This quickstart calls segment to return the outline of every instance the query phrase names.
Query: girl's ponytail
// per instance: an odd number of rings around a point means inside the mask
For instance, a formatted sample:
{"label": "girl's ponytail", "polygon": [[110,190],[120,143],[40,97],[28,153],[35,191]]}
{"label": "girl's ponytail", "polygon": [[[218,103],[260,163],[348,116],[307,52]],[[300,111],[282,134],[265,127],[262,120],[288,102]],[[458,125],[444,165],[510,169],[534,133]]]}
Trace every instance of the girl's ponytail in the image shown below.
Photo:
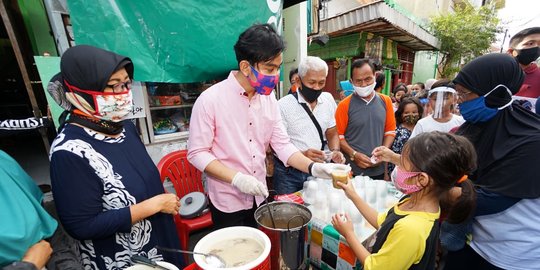
{"label": "girl's ponytail", "polygon": [[447,214],[446,219],[447,222],[454,224],[462,223],[471,217],[476,207],[476,194],[472,180],[467,179],[462,182],[455,185],[457,186],[449,190],[441,199],[441,205],[444,211]]}

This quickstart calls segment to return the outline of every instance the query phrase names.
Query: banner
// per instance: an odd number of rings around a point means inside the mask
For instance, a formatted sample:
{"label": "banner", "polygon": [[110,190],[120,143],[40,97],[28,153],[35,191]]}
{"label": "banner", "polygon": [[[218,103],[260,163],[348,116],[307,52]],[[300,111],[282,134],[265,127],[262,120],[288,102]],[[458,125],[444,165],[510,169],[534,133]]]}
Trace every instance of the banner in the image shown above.
{"label": "banner", "polygon": [[184,83],[205,81],[226,77],[230,69],[238,69],[233,47],[238,38],[239,34],[254,23],[272,23],[281,33],[282,0],[232,0],[228,1],[214,0],[199,1],[195,0],[114,1],[104,0],[82,1],[70,0],[68,4],[75,37],[76,44],[87,44],[110,50],[129,57],[133,60],[135,67],[135,79],[139,81],[156,82]]}

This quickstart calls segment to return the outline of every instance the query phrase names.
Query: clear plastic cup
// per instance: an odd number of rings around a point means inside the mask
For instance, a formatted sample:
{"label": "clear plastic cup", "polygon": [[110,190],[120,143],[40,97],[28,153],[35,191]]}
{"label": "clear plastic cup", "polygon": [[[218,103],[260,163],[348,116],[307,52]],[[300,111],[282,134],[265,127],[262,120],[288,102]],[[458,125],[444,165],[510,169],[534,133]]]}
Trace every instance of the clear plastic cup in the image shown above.
{"label": "clear plastic cup", "polygon": [[332,160],[332,158],[333,152],[329,150],[324,150],[325,160],[326,163],[330,163]]}
{"label": "clear plastic cup", "polygon": [[343,169],[337,168],[332,171],[332,181],[333,187],[337,189],[341,189],[342,188],[337,185],[337,182],[340,182],[346,184],[348,183],[350,175],[350,167],[346,168],[348,169]]}

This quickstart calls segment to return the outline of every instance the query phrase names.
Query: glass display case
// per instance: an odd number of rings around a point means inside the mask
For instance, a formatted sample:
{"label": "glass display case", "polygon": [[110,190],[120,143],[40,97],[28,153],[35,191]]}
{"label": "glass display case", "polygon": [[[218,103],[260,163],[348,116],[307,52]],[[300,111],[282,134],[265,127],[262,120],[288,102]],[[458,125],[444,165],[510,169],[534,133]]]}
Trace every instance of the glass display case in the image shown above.
{"label": "glass display case", "polygon": [[154,143],[177,139],[184,139],[188,137],[189,131],[189,122],[193,105],[195,101],[202,92],[210,86],[210,84],[200,83],[158,83],[146,82],[144,89],[147,94],[147,114],[146,121],[149,137],[149,143]]}

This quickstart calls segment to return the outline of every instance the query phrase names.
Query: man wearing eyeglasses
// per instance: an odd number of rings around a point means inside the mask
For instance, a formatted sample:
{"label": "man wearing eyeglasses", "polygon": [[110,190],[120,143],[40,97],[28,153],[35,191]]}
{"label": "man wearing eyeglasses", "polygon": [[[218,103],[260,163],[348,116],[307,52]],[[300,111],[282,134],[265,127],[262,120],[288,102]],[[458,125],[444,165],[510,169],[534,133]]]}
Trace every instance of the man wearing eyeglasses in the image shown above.
{"label": "man wearing eyeglasses", "polygon": [[357,60],[353,62],[351,69],[351,83],[354,89],[354,93],[343,100],[339,104],[336,111],[336,125],[340,141],[340,146],[346,157],[350,162],[354,175],[364,175],[369,176],[374,179],[384,179],[384,167],[382,163],[374,159],[370,158],[373,150],[377,147],[382,145],[390,148],[393,142],[395,135],[396,123],[391,99],[387,96],[374,91],[375,85],[375,69],[372,63],[366,60]]}

